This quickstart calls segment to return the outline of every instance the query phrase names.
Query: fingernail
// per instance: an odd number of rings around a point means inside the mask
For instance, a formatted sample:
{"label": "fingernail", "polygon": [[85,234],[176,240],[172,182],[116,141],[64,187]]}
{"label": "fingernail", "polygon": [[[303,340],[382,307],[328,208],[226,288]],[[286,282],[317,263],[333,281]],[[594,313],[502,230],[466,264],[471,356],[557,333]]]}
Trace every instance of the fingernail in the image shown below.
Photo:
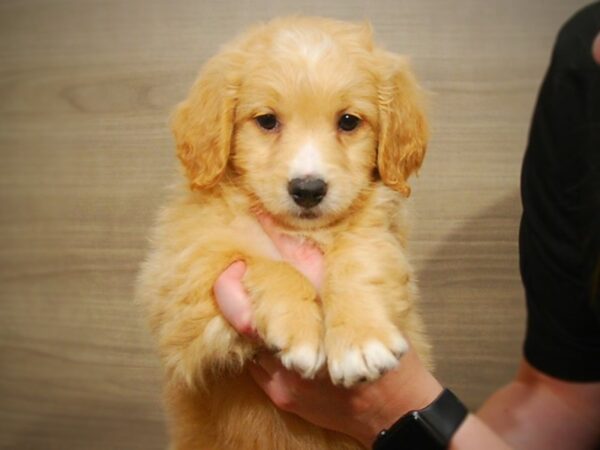
{"label": "fingernail", "polygon": [[252,340],[257,339],[258,335],[257,331],[252,321],[252,311],[245,311],[238,320],[235,328],[237,329],[239,333],[243,335]]}

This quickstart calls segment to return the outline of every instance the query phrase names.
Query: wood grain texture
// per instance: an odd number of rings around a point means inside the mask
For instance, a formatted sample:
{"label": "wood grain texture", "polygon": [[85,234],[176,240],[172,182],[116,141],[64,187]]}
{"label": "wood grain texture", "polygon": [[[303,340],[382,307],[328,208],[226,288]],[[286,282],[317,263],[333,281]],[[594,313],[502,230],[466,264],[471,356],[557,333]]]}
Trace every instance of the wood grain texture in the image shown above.
{"label": "wood grain texture", "polygon": [[251,23],[277,15],[300,13],[371,21],[381,42],[393,51],[409,54],[424,86],[430,91],[433,137],[424,168],[414,186],[413,260],[419,272],[423,308],[434,342],[439,377],[458,392],[473,408],[513,374],[519,357],[524,323],[523,295],[518,273],[517,234],[520,209],[518,190],[520,165],[535,97],[557,29],[584,1],[536,0],[377,1],[226,1],[4,0],[0,6],[0,447],[10,449],[164,449],[166,441],[160,401],[160,369],[153,345],[132,297],[132,283],[146,247],[146,235],[166,186],[173,180],[176,166],[167,121],[172,107],[184,96],[202,62],[224,42]]}

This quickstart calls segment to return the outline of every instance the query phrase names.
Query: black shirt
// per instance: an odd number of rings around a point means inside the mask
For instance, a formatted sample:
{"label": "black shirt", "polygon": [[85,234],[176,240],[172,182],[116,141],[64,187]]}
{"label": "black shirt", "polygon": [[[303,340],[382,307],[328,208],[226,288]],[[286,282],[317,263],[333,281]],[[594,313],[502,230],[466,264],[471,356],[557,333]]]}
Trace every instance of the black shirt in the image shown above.
{"label": "black shirt", "polygon": [[527,300],[528,316],[524,354],[529,363],[546,374],[570,381],[600,381],[600,320],[598,291],[600,268],[600,68],[594,61],[591,53],[592,43],[600,28],[600,2],[582,9],[563,26],[557,38],[550,66],[540,91],[532,122],[528,145],[523,164],[521,184],[523,208],[520,232],[520,256],[521,272]]}

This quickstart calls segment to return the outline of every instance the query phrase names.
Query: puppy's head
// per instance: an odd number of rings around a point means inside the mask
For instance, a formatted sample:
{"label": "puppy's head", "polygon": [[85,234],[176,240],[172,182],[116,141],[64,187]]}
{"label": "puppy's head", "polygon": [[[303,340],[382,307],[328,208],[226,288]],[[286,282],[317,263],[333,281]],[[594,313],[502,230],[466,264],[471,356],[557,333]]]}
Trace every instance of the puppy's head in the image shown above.
{"label": "puppy's head", "polygon": [[314,227],[335,221],[364,199],[379,180],[406,196],[411,192],[406,179],[421,166],[427,139],[427,129],[421,105],[420,92],[404,59],[374,46],[370,27],[322,19],[292,18],[277,20],[253,29],[207,63],[191,91],[189,98],[180,105],[174,117],[173,126],[179,157],[185,168],[192,190],[212,187],[226,174],[236,180],[264,209],[290,225],[301,227]]}

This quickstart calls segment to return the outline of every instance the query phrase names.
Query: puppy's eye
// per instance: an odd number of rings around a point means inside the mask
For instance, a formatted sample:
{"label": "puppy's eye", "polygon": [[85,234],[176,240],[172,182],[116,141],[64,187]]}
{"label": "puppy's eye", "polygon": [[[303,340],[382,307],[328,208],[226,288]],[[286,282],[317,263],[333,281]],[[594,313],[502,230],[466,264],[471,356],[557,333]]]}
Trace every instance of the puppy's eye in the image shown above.
{"label": "puppy's eye", "polygon": [[360,123],[360,118],[350,114],[345,114],[340,117],[338,124],[339,129],[347,132],[352,131],[358,127]]}
{"label": "puppy's eye", "polygon": [[279,126],[279,122],[277,118],[274,114],[265,114],[259,116],[255,119],[258,125],[265,130],[270,131],[274,130]]}

